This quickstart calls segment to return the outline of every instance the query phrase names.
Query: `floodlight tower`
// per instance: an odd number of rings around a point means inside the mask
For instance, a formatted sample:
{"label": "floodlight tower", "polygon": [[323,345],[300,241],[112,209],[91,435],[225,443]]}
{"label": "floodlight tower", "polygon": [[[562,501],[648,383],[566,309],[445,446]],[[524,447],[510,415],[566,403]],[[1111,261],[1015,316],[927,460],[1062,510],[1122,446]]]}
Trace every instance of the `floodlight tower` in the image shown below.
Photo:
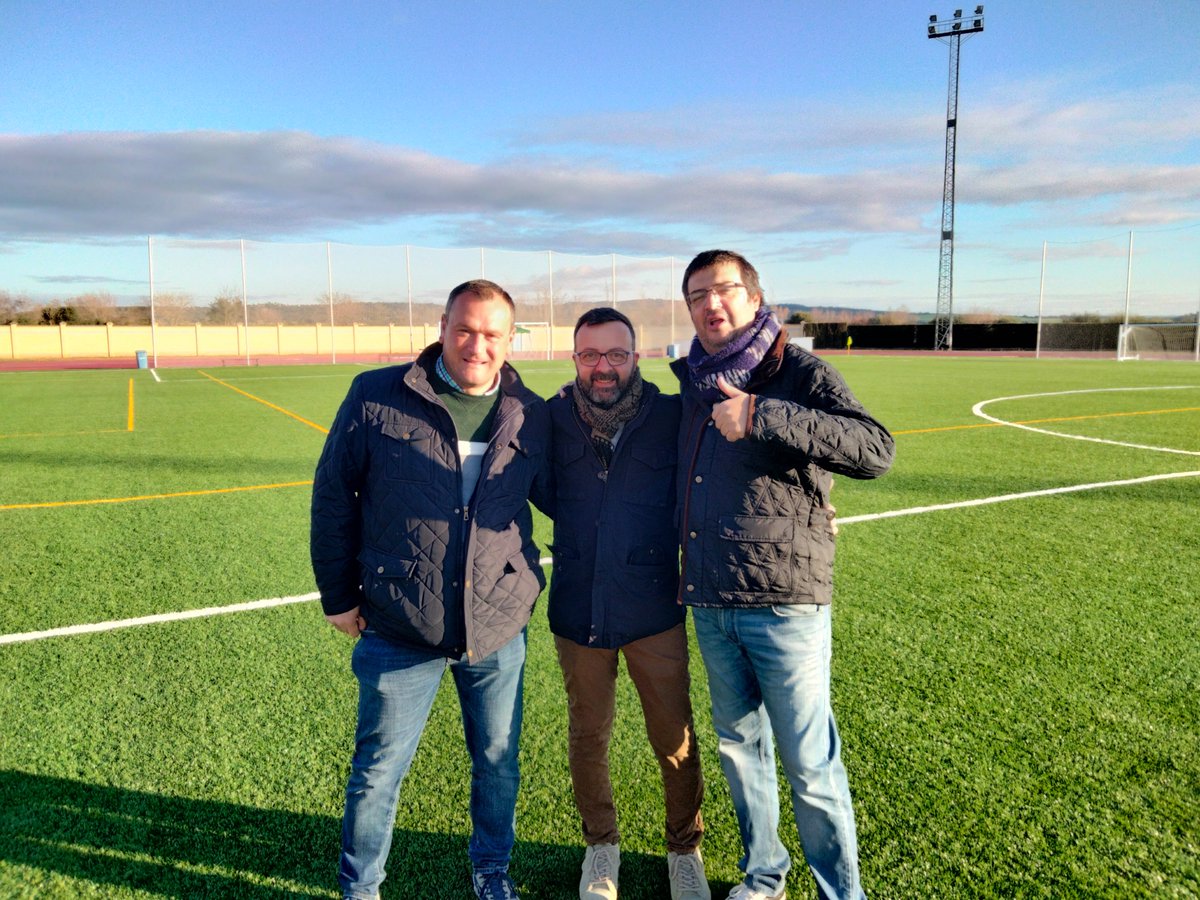
{"label": "floodlight tower", "polygon": [[955,160],[960,41],[963,36],[984,31],[983,6],[979,4],[970,18],[964,20],[961,9],[955,10],[953,18],[939,21],[936,14],[929,15],[927,38],[945,40],[949,45],[949,78],[945,148],[945,160],[937,307],[935,322],[934,350],[952,350],[953,304],[953,267]]}

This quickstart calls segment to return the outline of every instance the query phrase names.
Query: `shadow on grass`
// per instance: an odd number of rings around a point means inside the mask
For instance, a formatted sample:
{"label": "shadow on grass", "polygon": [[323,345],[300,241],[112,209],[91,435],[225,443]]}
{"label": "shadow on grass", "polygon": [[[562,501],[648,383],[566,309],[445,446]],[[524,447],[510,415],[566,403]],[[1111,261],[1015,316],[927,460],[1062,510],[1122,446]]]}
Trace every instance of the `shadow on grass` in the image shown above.
{"label": "shadow on grass", "polygon": [[[341,822],[335,817],[265,809],[217,801],[191,800],[4,769],[0,776],[0,894],[68,896],[81,882],[90,882],[101,896],[116,889],[177,898],[222,897],[256,900],[287,897],[314,898],[339,897],[335,879]],[[385,900],[414,897],[471,898],[466,835],[396,830],[383,893]],[[582,848],[573,834],[562,844],[517,841],[511,871],[526,900],[553,900],[576,897]],[[622,899],[665,897],[669,892],[664,857],[626,852],[622,857]],[[31,870],[27,876],[18,875],[13,866]]]}

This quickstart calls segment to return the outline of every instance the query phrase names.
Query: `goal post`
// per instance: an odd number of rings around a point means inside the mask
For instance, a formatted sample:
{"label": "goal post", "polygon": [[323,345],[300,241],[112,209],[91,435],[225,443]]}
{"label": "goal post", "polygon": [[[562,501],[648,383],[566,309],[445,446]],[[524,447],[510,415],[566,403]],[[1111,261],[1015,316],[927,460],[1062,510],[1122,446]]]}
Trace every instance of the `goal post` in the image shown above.
{"label": "goal post", "polygon": [[1118,337],[1117,360],[1181,360],[1200,361],[1200,327],[1195,323],[1140,323],[1121,326]]}
{"label": "goal post", "polygon": [[513,343],[514,358],[535,359],[552,359],[552,329],[549,321],[522,321],[515,323],[516,332]]}

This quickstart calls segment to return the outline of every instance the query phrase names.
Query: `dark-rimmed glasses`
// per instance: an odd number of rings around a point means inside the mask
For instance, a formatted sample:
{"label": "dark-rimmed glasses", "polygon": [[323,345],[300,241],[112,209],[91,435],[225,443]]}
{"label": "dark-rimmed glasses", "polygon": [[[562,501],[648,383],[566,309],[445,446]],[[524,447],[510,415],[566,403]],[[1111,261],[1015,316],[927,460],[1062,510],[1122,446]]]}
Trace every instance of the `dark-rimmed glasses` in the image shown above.
{"label": "dark-rimmed glasses", "polygon": [[616,368],[626,363],[632,354],[631,351],[618,348],[603,352],[590,349],[573,353],[574,357],[584,366],[591,367],[597,366],[601,358],[606,359],[610,366]]}

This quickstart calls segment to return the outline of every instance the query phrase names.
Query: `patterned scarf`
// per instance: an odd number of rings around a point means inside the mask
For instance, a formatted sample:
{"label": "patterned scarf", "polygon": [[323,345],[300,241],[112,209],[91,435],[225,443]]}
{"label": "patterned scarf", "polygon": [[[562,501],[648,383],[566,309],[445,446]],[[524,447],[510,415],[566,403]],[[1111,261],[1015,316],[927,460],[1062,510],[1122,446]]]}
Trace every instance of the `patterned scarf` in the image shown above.
{"label": "patterned scarf", "polygon": [[687,359],[687,363],[692,382],[703,400],[714,403],[726,398],[717,385],[717,376],[722,376],[731,386],[742,389],[749,383],[753,370],[761,362],[779,334],[781,325],[775,314],[760,306],[752,323],[723,347],[708,355],[697,338],[694,338]]}
{"label": "patterned scarf", "polygon": [[640,369],[635,367],[630,377],[626,392],[611,408],[600,407],[591,400],[583,383],[577,377],[573,394],[575,408],[583,422],[591,428],[591,441],[606,471],[610,465],[614,449],[613,439],[620,427],[634,417],[640,407],[643,391],[643,382]]}

